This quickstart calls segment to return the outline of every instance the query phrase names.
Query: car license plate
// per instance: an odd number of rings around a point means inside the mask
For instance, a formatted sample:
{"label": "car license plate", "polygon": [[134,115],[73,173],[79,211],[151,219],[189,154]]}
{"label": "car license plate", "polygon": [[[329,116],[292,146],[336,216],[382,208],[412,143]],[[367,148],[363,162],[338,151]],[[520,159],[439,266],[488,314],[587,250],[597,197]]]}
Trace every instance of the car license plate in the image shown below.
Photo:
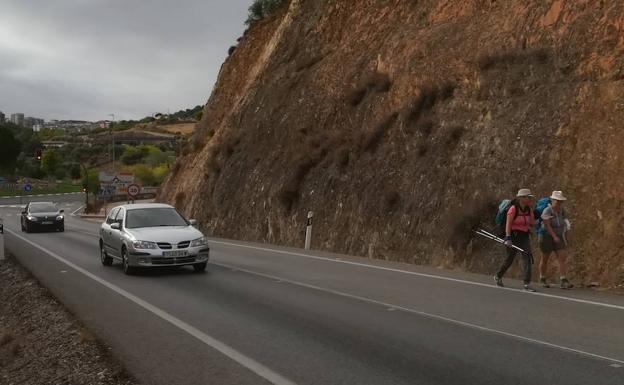
{"label": "car license plate", "polygon": [[45,221],[41,223],[43,224],[41,225],[51,225],[54,223],[50,221]]}
{"label": "car license plate", "polygon": [[188,255],[188,251],[181,250],[178,250],[174,251],[164,251],[163,254],[164,257],[184,257]]}

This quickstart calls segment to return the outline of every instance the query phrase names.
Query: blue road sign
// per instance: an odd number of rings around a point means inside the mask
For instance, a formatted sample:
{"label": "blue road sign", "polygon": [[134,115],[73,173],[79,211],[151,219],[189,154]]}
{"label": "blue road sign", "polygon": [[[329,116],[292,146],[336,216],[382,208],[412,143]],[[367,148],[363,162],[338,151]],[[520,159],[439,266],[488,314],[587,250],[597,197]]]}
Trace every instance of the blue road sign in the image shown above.
{"label": "blue road sign", "polygon": [[34,187],[30,184],[28,183],[24,185],[24,191],[27,192],[31,192],[33,188]]}

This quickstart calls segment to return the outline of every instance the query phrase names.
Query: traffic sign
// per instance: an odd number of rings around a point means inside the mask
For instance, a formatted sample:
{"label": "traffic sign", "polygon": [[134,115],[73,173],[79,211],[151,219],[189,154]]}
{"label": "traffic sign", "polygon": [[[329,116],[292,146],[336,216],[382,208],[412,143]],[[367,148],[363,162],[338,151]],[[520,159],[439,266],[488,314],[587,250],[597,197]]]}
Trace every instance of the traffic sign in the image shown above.
{"label": "traffic sign", "polygon": [[139,185],[135,184],[132,184],[128,186],[127,191],[128,195],[133,198],[135,198],[140,194],[141,188]]}
{"label": "traffic sign", "polygon": [[24,191],[27,192],[31,192],[33,188],[32,184],[31,184],[28,183],[24,185]]}

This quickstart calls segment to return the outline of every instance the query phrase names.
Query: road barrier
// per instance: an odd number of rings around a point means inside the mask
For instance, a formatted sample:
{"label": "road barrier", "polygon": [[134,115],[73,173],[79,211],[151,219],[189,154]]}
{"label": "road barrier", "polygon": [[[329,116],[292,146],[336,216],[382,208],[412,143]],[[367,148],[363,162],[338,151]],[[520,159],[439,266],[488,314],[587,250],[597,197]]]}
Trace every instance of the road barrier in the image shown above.
{"label": "road barrier", "polygon": [[306,230],[305,246],[305,250],[310,250],[311,248],[312,227],[313,219],[313,213],[314,212],[310,211],[308,212]]}
{"label": "road barrier", "polygon": [[4,260],[5,258],[4,239],[4,235],[3,220],[4,219],[0,218],[0,260]]}

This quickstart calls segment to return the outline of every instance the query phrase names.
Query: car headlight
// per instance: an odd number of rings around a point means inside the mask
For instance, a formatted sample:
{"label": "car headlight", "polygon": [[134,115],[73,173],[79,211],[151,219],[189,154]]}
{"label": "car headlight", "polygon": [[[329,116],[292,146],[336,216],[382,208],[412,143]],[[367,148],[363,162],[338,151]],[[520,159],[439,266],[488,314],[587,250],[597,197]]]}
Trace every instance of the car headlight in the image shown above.
{"label": "car headlight", "polygon": [[33,221],[33,222],[38,220],[37,217],[35,217],[30,215],[26,217],[28,218],[27,219],[31,221]]}
{"label": "car headlight", "polygon": [[133,241],[132,244],[135,249],[157,249],[158,247],[156,243],[155,242],[143,241]]}
{"label": "car headlight", "polygon": [[64,219],[63,215],[58,215],[56,218],[57,221],[63,220]]}
{"label": "car headlight", "polygon": [[190,242],[190,247],[195,247],[202,246],[207,244],[207,240],[206,237],[201,237]]}

